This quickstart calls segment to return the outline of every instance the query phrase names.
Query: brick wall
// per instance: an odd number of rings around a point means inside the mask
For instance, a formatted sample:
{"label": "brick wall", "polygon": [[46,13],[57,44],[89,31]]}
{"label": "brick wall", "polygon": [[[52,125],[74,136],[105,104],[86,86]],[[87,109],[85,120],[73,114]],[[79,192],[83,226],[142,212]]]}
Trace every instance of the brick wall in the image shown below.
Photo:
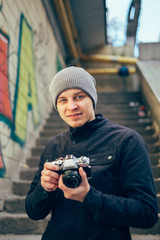
{"label": "brick wall", "polygon": [[18,178],[18,175],[20,168],[25,166],[25,160],[30,154],[30,149],[35,143],[36,138],[41,130],[46,119],[52,107],[51,99],[48,93],[48,87],[51,80],[57,69],[57,60],[62,62],[52,30],[47,18],[46,13],[41,0],[7,0],[3,1],[0,1],[0,202],[0,206],[7,193],[10,193],[12,180]]}

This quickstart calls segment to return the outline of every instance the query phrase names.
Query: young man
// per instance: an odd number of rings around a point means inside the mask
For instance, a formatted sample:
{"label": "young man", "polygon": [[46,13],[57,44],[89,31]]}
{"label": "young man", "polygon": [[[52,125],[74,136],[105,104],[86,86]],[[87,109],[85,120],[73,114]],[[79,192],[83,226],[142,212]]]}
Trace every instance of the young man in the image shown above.
{"label": "young man", "polygon": [[[88,73],[84,69],[76,67],[69,67],[56,74],[51,83],[50,90],[54,105],[61,117],[69,126],[69,130],[57,136],[52,137],[46,144],[45,148],[41,156],[39,169],[33,180],[28,194],[26,200],[26,210],[30,218],[36,220],[45,218],[51,211],[51,219],[41,239],[46,240],[120,240],[127,240],[131,239],[129,227],[144,228],[151,228],[157,221],[157,205],[156,196],[149,156],[144,142],[140,135],[131,129],[111,123],[108,119],[104,119],[102,115],[95,115],[95,109],[97,101],[97,95],[95,85],[95,79]],[[79,185],[75,187],[68,187],[64,183],[64,177],[59,171],[60,167],[55,160],[59,158],[65,158],[67,155],[73,155],[77,158],[84,156],[92,160],[90,163],[92,170],[92,178],[89,179],[82,166],[78,170],[81,179]]]}

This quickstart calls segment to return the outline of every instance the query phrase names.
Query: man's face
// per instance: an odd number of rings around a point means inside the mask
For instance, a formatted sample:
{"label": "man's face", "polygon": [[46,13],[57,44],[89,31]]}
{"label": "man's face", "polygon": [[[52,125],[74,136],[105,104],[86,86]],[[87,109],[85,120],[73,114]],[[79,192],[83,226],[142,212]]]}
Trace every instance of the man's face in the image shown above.
{"label": "man's face", "polygon": [[60,115],[63,120],[70,126],[74,128],[80,127],[84,125],[87,122],[91,121],[95,119],[95,115],[93,107],[93,103],[91,99],[86,93],[79,89],[68,89],[70,90],[63,91],[59,96],[57,100],[57,108]]}

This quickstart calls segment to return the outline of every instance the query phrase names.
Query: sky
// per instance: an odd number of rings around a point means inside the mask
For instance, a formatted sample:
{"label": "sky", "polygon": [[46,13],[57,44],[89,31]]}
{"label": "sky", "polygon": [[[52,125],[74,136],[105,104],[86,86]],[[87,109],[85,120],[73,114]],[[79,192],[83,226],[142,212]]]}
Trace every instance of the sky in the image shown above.
{"label": "sky", "polygon": [[[139,22],[137,34],[137,43],[144,42],[156,42],[160,41],[160,0],[142,0],[141,11],[139,19]],[[129,5],[130,7],[131,0],[106,0],[106,5],[108,8],[108,14],[107,21],[109,26],[108,27],[108,36],[110,36],[114,46],[123,46],[123,45],[125,41],[125,36],[126,26],[127,16]]]}

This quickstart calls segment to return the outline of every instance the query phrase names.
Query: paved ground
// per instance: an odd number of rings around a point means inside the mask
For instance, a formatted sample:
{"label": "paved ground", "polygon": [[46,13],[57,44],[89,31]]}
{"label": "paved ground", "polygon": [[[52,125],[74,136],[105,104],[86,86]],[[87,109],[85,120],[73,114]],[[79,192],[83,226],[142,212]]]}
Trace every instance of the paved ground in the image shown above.
{"label": "paved ground", "polygon": [[[41,240],[41,236],[39,235],[0,235],[0,240]],[[160,235],[133,235],[132,238],[132,240],[160,240]]]}
{"label": "paved ground", "polygon": [[39,235],[0,235],[0,240],[40,240],[41,238],[41,236]]}
{"label": "paved ground", "polygon": [[160,235],[133,235],[132,238],[132,240],[160,240]]}

